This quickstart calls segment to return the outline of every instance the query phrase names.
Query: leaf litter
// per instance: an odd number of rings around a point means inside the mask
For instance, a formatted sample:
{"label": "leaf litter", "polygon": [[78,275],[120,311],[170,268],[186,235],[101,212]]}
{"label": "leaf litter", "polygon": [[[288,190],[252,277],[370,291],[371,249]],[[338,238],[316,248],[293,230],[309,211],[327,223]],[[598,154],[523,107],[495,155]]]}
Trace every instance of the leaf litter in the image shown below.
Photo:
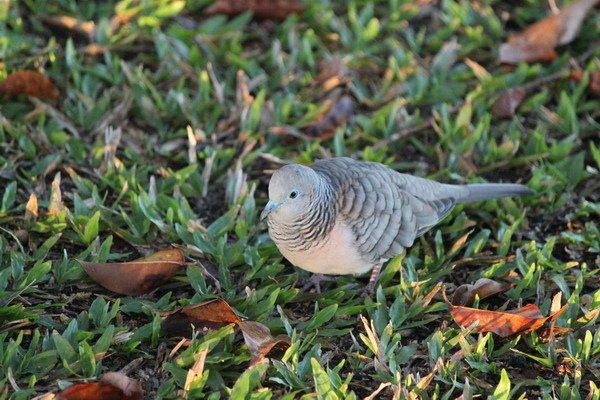
{"label": "leaf litter", "polygon": [[78,260],[87,274],[96,282],[105,288],[114,292],[127,295],[134,296],[148,293],[157,288],[163,283],[175,275],[181,266],[187,265],[184,254],[179,249],[165,249],[148,256],[130,262],[108,263],[95,263]]}
{"label": "leaf litter", "polygon": [[530,63],[540,61],[545,62],[554,60],[559,56],[554,49],[558,46],[570,43],[578,34],[585,18],[590,10],[596,5],[597,0],[578,0],[556,14],[536,22],[518,34],[509,37],[508,41],[500,46],[499,55],[500,62],[511,64],[522,62]]}
{"label": "leaf litter", "polygon": [[162,331],[166,336],[191,337],[193,331],[203,334],[227,325],[236,325],[242,333],[244,340],[250,351],[252,358],[250,366],[260,363],[271,353],[287,349],[291,343],[290,336],[281,334],[274,337],[268,327],[258,322],[252,321],[242,321],[237,315],[233,309],[224,299],[218,298],[178,309],[165,314],[162,324]]}
{"label": "leaf litter", "polygon": [[[468,307],[452,305],[444,295],[445,299],[450,308],[450,313],[455,322],[463,328],[473,329],[474,331],[479,333],[492,332],[501,337],[508,337],[520,333],[524,333],[534,331],[541,327],[547,321],[555,321],[567,308],[569,304],[566,304],[551,315],[544,317],[537,305],[529,304],[515,310],[502,312],[478,309]],[[554,297],[559,299],[562,294],[560,292]]]}
{"label": "leaf litter", "polygon": [[26,95],[48,100],[57,100],[60,94],[59,91],[53,83],[44,75],[36,71],[23,70],[10,73],[4,81],[0,82],[0,93],[9,96]]}
{"label": "leaf litter", "polygon": [[218,0],[203,11],[205,15],[223,14],[233,16],[249,11],[251,11],[254,17],[260,19],[268,19],[281,21],[291,14],[301,13],[304,10],[300,0]]}
{"label": "leaf litter", "polygon": [[458,287],[453,294],[451,303],[456,306],[467,306],[473,304],[476,296],[480,299],[483,299],[498,294],[503,293],[513,287],[514,285],[510,283],[501,283],[485,278],[481,278],[473,284],[464,284]]}
{"label": "leaf litter", "polygon": [[54,396],[43,398],[49,400],[53,399],[58,400],[144,400],[144,393],[140,383],[136,380],[130,378],[124,374],[117,372],[109,372],[104,374],[98,382],[86,383],[82,383],[71,385]]}

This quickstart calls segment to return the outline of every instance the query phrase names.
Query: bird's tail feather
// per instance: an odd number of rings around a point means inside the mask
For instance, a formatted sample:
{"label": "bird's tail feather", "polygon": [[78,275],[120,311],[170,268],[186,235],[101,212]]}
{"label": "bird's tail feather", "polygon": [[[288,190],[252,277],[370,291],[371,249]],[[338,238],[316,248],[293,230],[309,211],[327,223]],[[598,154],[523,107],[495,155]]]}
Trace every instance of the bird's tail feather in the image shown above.
{"label": "bird's tail feather", "polygon": [[460,194],[462,194],[457,200],[458,203],[485,200],[496,198],[518,196],[531,195],[535,192],[527,187],[527,186],[519,184],[506,184],[485,183],[481,184],[469,184],[463,187],[465,190]]}

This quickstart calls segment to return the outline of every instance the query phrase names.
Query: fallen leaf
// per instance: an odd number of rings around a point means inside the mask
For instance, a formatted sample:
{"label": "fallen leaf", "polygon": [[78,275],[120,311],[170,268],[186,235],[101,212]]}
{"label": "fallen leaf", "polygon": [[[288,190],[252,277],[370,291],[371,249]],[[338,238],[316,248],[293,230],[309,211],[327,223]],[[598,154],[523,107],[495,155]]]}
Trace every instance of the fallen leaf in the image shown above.
{"label": "fallen leaf", "polygon": [[25,221],[34,221],[37,219],[39,211],[38,202],[37,197],[35,193],[31,193],[31,194],[28,201],[26,205],[25,214],[24,219],[25,217]]}
{"label": "fallen leaf", "polygon": [[76,384],[68,387],[58,394],[58,400],[143,400],[143,391],[140,383],[136,380],[132,379],[121,373],[115,372],[109,372],[104,375],[99,382]]}
{"label": "fallen leaf", "polygon": [[37,71],[17,71],[8,75],[6,79],[0,83],[0,93],[9,96],[25,95],[32,96],[49,100],[57,100],[59,96],[59,92],[55,85],[46,77]]}
{"label": "fallen leaf", "polygon": [[505,63],[514,64],[521,62],[525,62],[550,61],[557,58],[555,47],[569,43],[575,38],[579,31],[585,17],[590,9],[596,4],[597,0],[579,0],[565,8],[557,14],[548,17],[535,23],[520,33],[509,37],[508,41],[500,46],[500,61]]}
{"label": "fallen leaf", "polygon": [[[242,321],[228,303],[220,298],[181,308],[167,313],[162,323],[162,332],[168,336],[175,336],[190,337],[193,331],[192,326],[195,331],[204,333],[228,325],[238,325],[252,356],[250,367],[258,363],[275,351],[282,351],[290,347],[291,339],[286,335],[278,335],[273,337],[268,327],[260,323],[252,321]],[[188,372],[188,381],[202,374],[203,368],[203,362],[201,354],[196,366]]]}
{"label": "fallen leaf", "polygon": [[464,328],[472,328],[478,333],[492,332],[502,337],[506,337],[523,332],[530,332],[535,330],[542,326],[548,320],[553,321],[566,310],[568,304],[566,304],[555,313],[547,317],[543,317],[538,307],[532,303],[516,310],[504,312],[483,310],[459,306],[450,305],[450,312],[455,322],[460,326]]}
{"label": "fallen leaf", "polygon": [[205,15],[223,14],[233,16],[240,14],[247,11],[252,11],[254,18],[261,19],[268,19],[282,21],[289,15],[295,13],[301,13],[303,10],[300,0],[218,0],[203,11]]}
{"label": "fallen leaf", "polygon": [[201,332],[213,330],[229,324],[239,324],[241,321],[229,304],[224,300],[220,298],[192,305],[172,311],[165,315],[162,325],[163,332],[168,336],[178,336],[189,337],[192,333],[192,325],[197,332]]}
{"label": "fallen leaf", "polygon": [[61,174],[59,170],[55,176],[53,180],[51,185],[51,189],[50,198],[46,215],[51,216],[59,214],[67,209],[62,200],[62,192],[60,187],[61,183]]}
{"label": "fallen leaf", "polygon": [[352,99],[348,96],[343,96],[334,104],[323,118],[311,124],[304,129],[309,136],[317,138],[323,141],[332,138],[338,127],[347,122],[352,115],[353,111]]}
{"label": "fallen leaf", "polygon": [[563,335],[572,331],[572,329],[567,327],[548,327],[542,329],[538,331],[538,335],[542,342],[546,343],[552,338],[550,337]]}
{"label": "fallen leaf", "polygon": [[497,118],[503,119],[504,118],[508,119],[513,117],[517,109],[526,97],[527,91],[521,87],[517,87],[502,91],[493,104],[491,110],[493,115]]}
{"label": "fallen leaf", "polygon": [[452,305],[465,306],[472,304],[476,296],[482,299],[504,292],[510,289],[514,285],[509,283],[501,283],[485,278],[481,278],[472,285],[470,284],[465,284],[458,287],[455,291],[452,298]]}
{"label": "fallen leaf", "polygon": [[250,351],[252,356],[252,360],[250,366],[257,364],[267,357],[270,353],[276,350],[282,351],[288,348],[291,344],[291,340],[289,336],[281,334],[273,337],[268,327],[260,323],[251,321],[241,321],[238,324],[243,335],[244,340]]}
{"label": "fallen leaf", "polygon": [[199,378],[204,374],[204,369],[206,357],[208,353],[208,347],[199,352],[196,356],[196,360],[193,366],[188,370],[183,390],[187,395],[193,382]]}
{"label": "fallen leaf", "polygon": [[105,288],[117,293],[134,296],[150,292],[174,275],[181,266],[186,265],[185,258],[182,252],[177,249],[166,249],[130,262],[110,263],[93,263],[77,260],[82,266],[88,275],[96,282]]}

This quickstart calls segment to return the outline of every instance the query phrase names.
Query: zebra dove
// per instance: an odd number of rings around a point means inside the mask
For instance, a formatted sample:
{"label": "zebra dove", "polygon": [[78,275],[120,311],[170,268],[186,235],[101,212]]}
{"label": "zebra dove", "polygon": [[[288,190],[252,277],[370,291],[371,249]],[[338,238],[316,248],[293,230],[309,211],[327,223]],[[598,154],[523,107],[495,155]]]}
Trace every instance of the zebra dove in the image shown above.
{"label": "zebra dove", "polygon": [[269,200],[261,215],[261,220],[266,218],[270,236],[282,254],[295,266],[317,274],[340,275],[350,274],[358,275],[372,270],[370,282],[365,290],[372,291],[378,278],[382,263],[413,245],[414,241],[446,217],[457,203],[511,196],[528,195],[534,193],[522,184],[482,184],[452,185],[396,172],[380,163],[358,161],[348,158],[332,158],[318,161],[309,166],[294,164],[286,165],[274,173],[269,184]]}

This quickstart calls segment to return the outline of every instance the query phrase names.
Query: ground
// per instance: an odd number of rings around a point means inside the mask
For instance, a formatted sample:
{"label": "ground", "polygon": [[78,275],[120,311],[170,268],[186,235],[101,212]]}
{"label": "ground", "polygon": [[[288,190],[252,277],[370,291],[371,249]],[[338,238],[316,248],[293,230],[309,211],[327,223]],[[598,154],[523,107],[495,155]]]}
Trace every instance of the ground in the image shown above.
{"label": "ground", "polygon": [[[420,399],[515,398],[600,399],[600,335],[597,322],[600,311],[600,169],[598,96],[587,84],[600,66],[600,15],[592,9],[574,41],[558,48],[556,60],[505,66],[498,61],[498,48],[508,37],[549,14],[547,2],[470,1],[304,1],[302,10],[279,21],[276,14],[207,15],[207,1],[90,2],[29,0],[0,3],[0,79],[20,70],[35,70],[51,79],[59,93],[43,100],[22,95],[0,97],[0,360],[0,398],[27,399],[77,383],[92,382],[111,371],[121,371],[140,382],[147,398],[395,398]],[[520,182],[536,192],[531,196],[461,205],[410,249],[386,264],[376,293],[371,298],[359,295],[368,278],[345,276],[324,285],[322,294],[299,291],[310,274],[292,267],[275,249],[258,217],[266,201],[269,175],[287,162],[307,163],[330,155],[382,162],[396,170],[451,183]],[[538,305],[543,316],[551,314],[554,295],[568,308],[554,321],[537,330],[503,337],[457,326],[442,295],[481,278],[512,284],[511,290],[477,301],[473,307],[490,310],[511,310],[527,304]],[[168,311],[216,298],[224,298],[241,318],[266,324],[274,335],[289,334],[291,346],[250,367],[252,355],[237,327],[228,325],[202,333],[187,341],[166,335],[161,326]],[[133,296],[114,294],[87,277],[80,262],[126,262],[172,246],[182,250],[188,263],[151,293]],[[491,109],[504,88],[526,88],[524,103],[503,119]],[[204,351],[206,358],[198,378],[185,384],[188,371]],[[280,1],[276,9],[283,10],[294,1]],[[564,328],[548,335],[548,326]]]}

